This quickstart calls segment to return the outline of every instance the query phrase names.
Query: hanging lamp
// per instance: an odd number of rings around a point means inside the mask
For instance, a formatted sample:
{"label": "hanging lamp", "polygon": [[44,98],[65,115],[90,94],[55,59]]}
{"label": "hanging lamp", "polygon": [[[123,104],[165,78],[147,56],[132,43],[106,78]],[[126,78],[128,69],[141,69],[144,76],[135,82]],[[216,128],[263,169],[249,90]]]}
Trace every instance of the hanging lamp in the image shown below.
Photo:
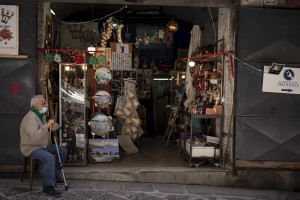
{"label": "hanging lamp", "polygon": [[173,20],[173,17],[172,20],[167,23],[167,27],[168,31],[172,32],[173,33],[177,31],[179,27],[179,26],[177,22]]}

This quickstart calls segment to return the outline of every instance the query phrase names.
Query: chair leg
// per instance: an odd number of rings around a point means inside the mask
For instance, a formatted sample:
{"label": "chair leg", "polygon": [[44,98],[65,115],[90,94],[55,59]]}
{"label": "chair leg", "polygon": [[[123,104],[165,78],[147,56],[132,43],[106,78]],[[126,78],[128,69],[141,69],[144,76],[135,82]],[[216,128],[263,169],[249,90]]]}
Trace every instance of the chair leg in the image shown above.
{"label": "chair leg", "polygon": [[24,161],[23,170],[21,180],[21,182],[23,182],[25,173],[26,173],[27,164],[28,162],[28,158],[26,157],[25,156]]}
{"label": "chair leg", "polygon": [[33,180],[33,161],[34,161],[31,157],[30,160],[30,190],[32,190]]}

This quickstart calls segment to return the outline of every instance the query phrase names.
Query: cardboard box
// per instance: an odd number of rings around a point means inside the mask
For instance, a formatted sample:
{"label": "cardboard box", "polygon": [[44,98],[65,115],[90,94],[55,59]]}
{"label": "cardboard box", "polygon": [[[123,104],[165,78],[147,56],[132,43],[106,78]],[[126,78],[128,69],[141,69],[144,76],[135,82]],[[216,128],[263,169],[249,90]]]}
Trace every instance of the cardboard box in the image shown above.
{"label": "cardboard box", "polygon": [[201,146],[197,144],[201,144],[201,141],[197,140],[193,140],[192,145],[192,152],[189,151],[191,151],[190,146],[190,139],[189,139],[187,140],[186,141],[186,150],[190,155],[192,157],[199,157],[208,158],[219,157],[220,153],[220,150],[215,148],[214,146]]}
{"label": "cardboard box", "polygon": [[206,142],[215,144],[219,144],[220,138],[218,137],[209,136],[203,135],[206,139]]}

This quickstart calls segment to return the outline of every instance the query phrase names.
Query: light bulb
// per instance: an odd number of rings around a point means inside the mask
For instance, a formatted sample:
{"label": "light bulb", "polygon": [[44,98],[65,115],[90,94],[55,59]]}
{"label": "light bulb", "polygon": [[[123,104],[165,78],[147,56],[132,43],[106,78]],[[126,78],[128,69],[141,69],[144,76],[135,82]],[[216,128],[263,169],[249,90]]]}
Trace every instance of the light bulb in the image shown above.
{"label": "light bulb", "polygon": [[65,70],[68,71],[70,71],[71,67],[70,69],[70,66],[65,66]]}
{"label": "light bulb", "polygon": [[87,49],[90,54],[93,54],[95,52],[96,48],[92,45],[87,48],[89,49]]}
{"label": "light bulb", "polygon": [[192,67],[194,67],[195,66],[195,62],[192,60],[189,61],[189,66]]}
{"label": "light bulb", "polygon": [[181,78],[184,79],[185,79],[185,75],[182,75]]}
{"label": "light bulb", "polygon": [[85,66],[84,64],[82,67],[83,70],[86,70],[87,68],[86,64]]}

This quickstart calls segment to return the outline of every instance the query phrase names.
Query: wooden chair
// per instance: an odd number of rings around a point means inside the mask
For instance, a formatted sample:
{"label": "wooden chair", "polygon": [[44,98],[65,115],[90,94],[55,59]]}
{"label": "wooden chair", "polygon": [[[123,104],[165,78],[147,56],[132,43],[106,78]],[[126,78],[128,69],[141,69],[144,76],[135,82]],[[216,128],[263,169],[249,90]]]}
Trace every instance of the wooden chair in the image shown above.
{"label": "wooden chair", "polygon": [[25,173],[26,173],[28,161],[30,161],[30,190],[32,190],[33,182],[33,173],[37,171],[37,168],[36,170],[38,160],[35,159],[30,157],[25,157],[24,160],[23,172],[22,173],[21,182],[23,182]]}

